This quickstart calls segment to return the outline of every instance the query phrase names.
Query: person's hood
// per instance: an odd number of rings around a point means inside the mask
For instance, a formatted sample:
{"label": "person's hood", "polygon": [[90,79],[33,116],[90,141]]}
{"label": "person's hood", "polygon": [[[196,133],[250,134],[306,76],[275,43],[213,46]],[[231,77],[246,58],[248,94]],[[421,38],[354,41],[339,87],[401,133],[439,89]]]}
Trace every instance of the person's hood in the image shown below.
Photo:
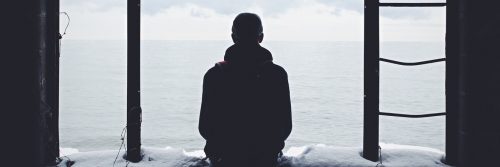
{"label": "person's hood", "polygon": [[253,66],[261,64],[268,61],[272,61],[273,60],[271,52],[265,48],[262,47],[258,44],[234,44],[227,49],[225,53],[224,60],[224,61],[228,62],[232,64],[236,64],[244,66]]}

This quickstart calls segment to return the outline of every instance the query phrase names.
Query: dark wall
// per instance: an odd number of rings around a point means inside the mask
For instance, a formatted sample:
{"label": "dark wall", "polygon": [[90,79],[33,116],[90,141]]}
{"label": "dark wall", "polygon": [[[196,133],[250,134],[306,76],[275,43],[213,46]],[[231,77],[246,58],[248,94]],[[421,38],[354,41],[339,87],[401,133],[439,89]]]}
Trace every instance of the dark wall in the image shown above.
{"label": "dark wall", "polygon": [[460,129],[459,134],[461,141],[460,143],[459,166],[487,166],[498,165],[498,160],[500,156],[500,56],[500,13],[498,10],[498,2],[490,0],[460,0],[458,6],[459,12],[457,13],[460,23],[454,26],[459,26],[459,49],[459,67],[461,82],[459,87],[460,101]]}
{"label": "dark wall", "polygon": [[[1,25],[0,48],[1,65],[0,110],[2,121],[1,141],[2,149],[0,164],[7,166],[18,166],[22,167],[39,166],[45,166],[56,161],[53,155],[58,154],[58,150],[52,144],[52,150],[48,151],[49,131],[47,129],[55,126],[46,124],[52,120],[47,120],[46,115],[54,116],[53,112],[57,110],[57,88],[55,77],[58,73],[53,73],[55,69],[54,63],[56,59],[57,45],[58,17],[58,1],[38,0],[16,0],[3,2],[0,7]],[[51,114],[45,114],[41,112],[45,106],[50,106],[47,111]],[[56,141],[57,137],[52,136],[52,141]],[[49,105],[42,106],[42,102]],[[46,73],[42,75],[43,71],[52,73]],[[48,7],[43,10],[42,6]],[[48,63],[49,58],[53,61]]]}
{"label": "dark wall", "polygon": [[2,163],[15,163],[19,166],[34,166],[35,153],[33,149],[35,146],[35,113],[39,108],[37,81],[37,56],[35,48],[36,44],[36,6],[35,1],[20,0],[12,1],[2,2],[1,47],[1,70],[2,76],[1,97],[2,130],[2,145],[7,146],[2,155]]}

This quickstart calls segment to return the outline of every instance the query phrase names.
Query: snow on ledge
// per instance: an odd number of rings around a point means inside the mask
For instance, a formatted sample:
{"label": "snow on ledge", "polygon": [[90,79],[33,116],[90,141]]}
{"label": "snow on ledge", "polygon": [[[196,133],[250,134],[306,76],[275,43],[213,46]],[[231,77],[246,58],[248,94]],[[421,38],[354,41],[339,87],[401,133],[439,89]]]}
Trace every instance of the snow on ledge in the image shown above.
{"label": "snow on ledge", "polygon": [[[347,147],[329,146],[321,144],[298,147],[292,147],[284,152],[284,156],[280,160],[280,167],[375,167],[379,162],[371,162],[361,157],[361,148],[355,147]],[[381,143],[382,153],[382,164],[386,167],[425,167],[429,166],[448,167],[440,161],[444,155],[443,151],[424,147]],[[129,163],[127,167],[208,167],[208,162],[202,160],[205,155],[203,150],[188,152],[182,149],[169,147],[163,148],[155,148],[145,147],[143,150],[144,157],[142,161],[138,163]],[[61,148],[61,153],[66,156],[62,157],[62,161],[58,167],[111,167],[117,155],[117,150],[98,151],[86,152],[78,152],[78,150],[69,148]],[[116,162],[115,166],[126,166],[127,162],[123,159],[124,151],[122,150]]]}

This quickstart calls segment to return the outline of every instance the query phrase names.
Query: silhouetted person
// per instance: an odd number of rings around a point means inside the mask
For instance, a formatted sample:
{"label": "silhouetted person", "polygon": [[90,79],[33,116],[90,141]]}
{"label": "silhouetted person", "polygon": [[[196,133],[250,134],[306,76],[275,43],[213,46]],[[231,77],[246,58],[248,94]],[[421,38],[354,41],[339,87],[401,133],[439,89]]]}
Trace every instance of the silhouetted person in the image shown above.
{"label": "silhouetted person", "polygon": [[292,127],[289,88],[286,70],[273,63],[271,53],[260,45],[263,39],[263,30],[261,20],[257,15],[250,13],[240,13],[233,22],[232,37],[234,44],[226,50],[224,60],[208,70],[204,77],[202,101],[199,124],[200,134],[206,139],[205,152],[214,167],[265,167],[276,166],[278,155],[284,147],[284,142],[291,132]]}

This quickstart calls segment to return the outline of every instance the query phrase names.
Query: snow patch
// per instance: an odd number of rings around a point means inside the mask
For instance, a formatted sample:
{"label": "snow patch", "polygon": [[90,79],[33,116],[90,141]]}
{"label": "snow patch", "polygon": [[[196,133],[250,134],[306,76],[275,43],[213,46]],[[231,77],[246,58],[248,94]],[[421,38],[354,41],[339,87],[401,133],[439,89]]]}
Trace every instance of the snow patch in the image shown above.
{"label": "snow patch", "polygon": [[65,156],[77,153],[79,152],[79,150],[75,148],[60,148],[60,154],[61,158],[63,156]]}
{"label": "snow patch", "polygon": [[[322,144],[311,145],[298,147],[292,147],[285,151],[283,156],[279,161],[280,167],[371,167],[375,166],[380,162],[375,162],[369,161],[361,157],[362,149],[357,147],[347,147],[329,146]],[[209,167],[209,161],[204,159],[205,155],[203,150],[190,151],[186,151],[182,149],[169,147],[163,148],[154,148],[146,147],[142,150],[144,155],[143,160],[138,163],[129,163],[123,159],[124,151],[122,150],[116,162],[115,166],[124,166],[137,167]],[[423,147],[381,143],[382,161],[383,166],[388,167],[395,166],[399,167],[410,166],[429,166],[448,167],[440,161],[444,154],[442,151],[430,148]],[[64,158],[58,167],[108,167],[112,166],[118,151],[116,150],[85,152],[78,153],[78,150],[65,148],[68,158]],[[72,163],[67,162],[72,161]]]}

